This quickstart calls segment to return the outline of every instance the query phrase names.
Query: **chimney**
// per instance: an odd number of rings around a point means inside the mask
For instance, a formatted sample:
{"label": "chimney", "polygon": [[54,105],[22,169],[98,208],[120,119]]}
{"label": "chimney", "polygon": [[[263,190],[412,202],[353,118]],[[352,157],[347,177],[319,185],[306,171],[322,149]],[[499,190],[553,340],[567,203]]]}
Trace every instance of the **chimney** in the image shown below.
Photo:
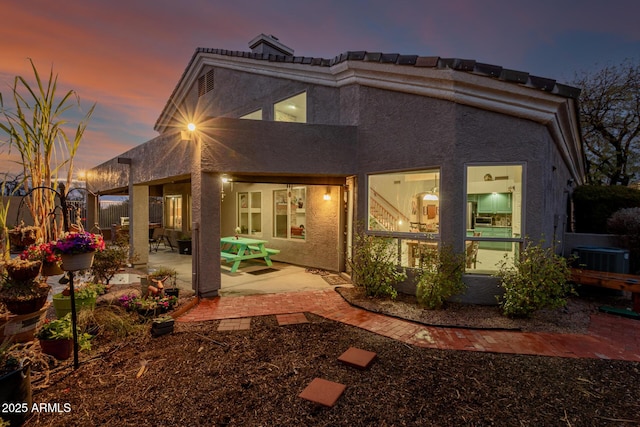
{"label": "chimney", "polygon": [[272,35],[261,34],[249,42],[249,47],[253,53],[272,54],[276,55],[293,56],[294,50],[286,46],[279,42],[278,38]]}

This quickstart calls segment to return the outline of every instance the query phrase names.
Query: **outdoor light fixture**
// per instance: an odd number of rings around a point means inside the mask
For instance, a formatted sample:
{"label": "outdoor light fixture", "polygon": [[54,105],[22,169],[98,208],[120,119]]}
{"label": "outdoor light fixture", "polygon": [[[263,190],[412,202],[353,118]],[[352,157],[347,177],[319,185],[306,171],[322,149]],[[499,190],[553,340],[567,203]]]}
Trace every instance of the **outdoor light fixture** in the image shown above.
{"label": "outdoor light fixture", "polygon": [[323,197],[323,199],[326,201],[330,201],[331,199],[330,190],[327,186],[327,188]]}
{"label": "outdoor light fixture", "polygon": [[430,193],[428,193],[424,195],[423,200],[428,201],[436,201],[438,200],[438,196],[434,194]]}
{"label": "outdoor light fixture", "polygon": [[192,132],[196,130],[196,125],[194,123],[190,123],[187,125],[187,129]]}

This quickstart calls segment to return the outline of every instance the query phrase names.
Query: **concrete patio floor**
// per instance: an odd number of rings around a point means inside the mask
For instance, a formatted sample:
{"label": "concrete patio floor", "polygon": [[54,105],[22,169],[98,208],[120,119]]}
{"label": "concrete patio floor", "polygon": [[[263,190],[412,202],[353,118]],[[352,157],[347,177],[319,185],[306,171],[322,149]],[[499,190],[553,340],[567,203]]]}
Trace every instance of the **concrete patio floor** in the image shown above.
{"label": "concrete patio floor", "polygon": [[[237,273],[231,273],[229,264],[222,264],[222,284],[219,292],[222,297],[291,292],[296,292],[329,289],[333,288],[314,270],[309,271],[303,267],[274,261],[270,268],[262,261],[248,261],[242,263]],[[192,273],[192,257],[188,255],[181,255],[176,251],[161,248],[156,252],[149,252],[149,271],[163,267],[168,267],[176,269],[178,286],[187,291],[192,291],[191,281]],[[262,274],[255,274],[262,271]]]}

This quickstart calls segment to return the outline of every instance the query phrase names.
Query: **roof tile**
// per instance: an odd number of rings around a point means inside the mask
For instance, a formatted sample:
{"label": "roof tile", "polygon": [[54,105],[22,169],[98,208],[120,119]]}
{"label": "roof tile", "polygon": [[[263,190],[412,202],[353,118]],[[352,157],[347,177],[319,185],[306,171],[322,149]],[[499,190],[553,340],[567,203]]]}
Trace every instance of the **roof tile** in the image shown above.
{"label": "roof tile", "polygon": [[398,58],[401,55],[397,54],[382,54],[381,57],[380,62],[385,63],[396,63]]}
{"label": "roof tile", "polygon": [[514,70],[507,69],[503,69],[500,76],[500,79],[511,82],[521,83],[523,84],[527,82],[529,74],[527,72],[523,72]]}
{"label": "roof tile", "polygon": [[430,57],[424,57],[420,56],[416,59],[415,66],[418,67],[436,67],[438,64],[439,57],[432,56]]}
{"label": "roof tile", "polygon": [[415,65],[416,61],[418,57],[417,55],[399,55],[397,62],[398,65]]}
{"label": "roof tile", "polygon": [[529,78],[531,82],[532,85],[544,91],[552,91],[555,85],[556,81],[557,80],[546,78],[530,75]]}

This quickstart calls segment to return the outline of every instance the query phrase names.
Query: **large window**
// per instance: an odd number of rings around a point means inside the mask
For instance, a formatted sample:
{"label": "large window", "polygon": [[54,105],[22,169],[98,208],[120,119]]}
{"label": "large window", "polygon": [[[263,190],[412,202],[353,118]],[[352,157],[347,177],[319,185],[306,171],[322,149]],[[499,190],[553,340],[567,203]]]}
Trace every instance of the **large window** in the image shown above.
{"label": "large window", "polygon": [[482,166],[467,166],[466,171],[467,180],[466,184],[467,190],[465,216],[466,235],[467,239],[465,243],[466,259],[466,269],[467,273],[491,274],[497,271],[497,264],[506,258],[510,263],[514,256],[519,250],[522,234],[523,165],[484,165]]}
{"label": "large window", "polygon": [[307,97],[305,92],[274,104],[274,121],[307,123]]}
{"label": "large window", "polygon": [[165,228],[169,229],[182,230],[182,195],[171,195],[165,197]]}
{"label": "large window", "polygon": [[273,192],[274,210],[274,237],[285,238],[297,240],[306,240],[306,210],[307,206],[306,187],[299,187],[291,186],[286,189],[276,190]]}
{"label": "large window", "polygon": [[397,239],[398,245],[398,264],[405,267],[417,267],[421,266],[428,253],[438,247],[438,242],[440,222],[440,169],[428,169],[424,170],[371,175],[368,178],[368,231],[373,234],[379,233],[387,236],[391,235]]}
{"label": "large window", "polygon": [[369,209],[368,224],[369,230],[376,231],[408,232],[437,234],[439,230],[440,209],[439,190],[440,174],[439,169],[374,175],[369,175],[369,194],[368,205]]}
{"label": "large window", "polygon": [[254,191],[252,192],[240,192],[237,194],[238,208],[238,225],[241,230],[241,234],[247,234],[257,236],[262,236],[262,213],[261,209],[262,205],[262,193],[258,191]]}

